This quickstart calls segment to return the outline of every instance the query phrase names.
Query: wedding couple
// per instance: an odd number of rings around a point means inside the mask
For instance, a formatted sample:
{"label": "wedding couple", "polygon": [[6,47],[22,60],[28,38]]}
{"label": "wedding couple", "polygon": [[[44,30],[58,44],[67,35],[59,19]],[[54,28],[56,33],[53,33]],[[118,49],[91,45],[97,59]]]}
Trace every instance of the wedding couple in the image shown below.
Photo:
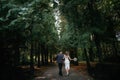
{"label": "wedding couple", "polygon": [[59,75],[62,76],[63,76],[62,71],[62,67],[64,62],[66,73],[67,77],[69,75],[70,65],[70,60],[74,60],[76,59],[71,59],[69,55],[69,52],[67,50],[64,55],[62,51],[58,54],[57,54],[56,58],[58,65],[59,71]]}

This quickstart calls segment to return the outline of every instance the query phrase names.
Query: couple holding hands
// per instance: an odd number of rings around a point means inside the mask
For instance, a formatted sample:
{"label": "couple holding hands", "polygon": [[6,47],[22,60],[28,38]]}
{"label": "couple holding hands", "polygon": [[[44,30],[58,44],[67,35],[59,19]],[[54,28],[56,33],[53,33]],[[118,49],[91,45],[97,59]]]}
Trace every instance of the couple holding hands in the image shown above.
{"label": "couple holding hands", "polygon": [[64,55],[62,51],[58,54],[57,53],[56,60],[58,64],[59,72],[60,77],[61,76],[63,76],[62,71],[62,67],[64,62],[66,73],[67,77],[69,75],[70,65],[70,60],[77,61],[77,58],[71,59],[69,55],[69,52],[67,50]]}

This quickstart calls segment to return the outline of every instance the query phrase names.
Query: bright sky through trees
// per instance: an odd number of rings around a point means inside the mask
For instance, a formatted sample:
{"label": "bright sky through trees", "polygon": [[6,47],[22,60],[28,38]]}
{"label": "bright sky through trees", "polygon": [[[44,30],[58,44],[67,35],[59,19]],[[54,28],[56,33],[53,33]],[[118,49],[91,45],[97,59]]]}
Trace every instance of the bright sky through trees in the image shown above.
{"label": "bright sky through trees", "polygon": [[[61,32],[60,23],[61,23],[60,14],[59,7],[57,7],[54,9],[54,13],[55,19],[56,20],[55,25],[57,29],[59,37],[60,39],[60,30]],[[53,0],[55,1],[59,6],[59,1],[58,0]]]}

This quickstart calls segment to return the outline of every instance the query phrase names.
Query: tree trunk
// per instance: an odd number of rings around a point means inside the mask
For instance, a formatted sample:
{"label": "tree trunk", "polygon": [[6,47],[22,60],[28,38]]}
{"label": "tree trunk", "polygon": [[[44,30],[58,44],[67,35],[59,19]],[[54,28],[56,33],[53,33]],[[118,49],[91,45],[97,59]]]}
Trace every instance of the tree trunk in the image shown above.
{"label": "tree trunk", "polygon": [[[71,57],[72,58],[76,57],[78,59],[77,51],[77,47],[73,47],[75,48],[71,49],[70,53],[73,53],[70,55]],[[73,64],[77,66],[79,65],[78,60],[76,61],[74,61]]]}
{"label": "tree trunk", "polygon": [[92,73],[93,72],[90,64],[89,57],[88,57],[86,48],[84,48],[84,52],[86,60],[87,68],[88,71],[91,75]]}
{"label": "tree trunk", "polygon": [[34,55],[35,57],[34,61],[36,64],[38,55],[37,52],[37,41],[34,41],[33,48],[34,53],[33,51],[34,54],[36,55]]}
{"label": "tree trunk", "polygon": [[39,44],[38,43],[38,48],[37,53],[38,51],[37,55],[38,53],[38,66],[39,68],[41,64],[40,61],[40,55],[41,51],[40,53],[41,49],[41,45]]}
{"label": "tree trunk", "polygon": [[117,47],[116,42],[118,41],[113,41],[112,45],[113,49],[112,47],[113,51],[113,54],[116,58],[117,54],[117,49],[116,45]]}
{"label": "tree trunk", "polygon": [[50,62],[51,64],[53,60],[51,59],[53,59],[52,54],[52,50],[49,55],[50,55]]}
{"label": "tree trunk", "polygon": [[44,50],[45,52],[45,48],[44,44],[40,45],[42,46],[41,49],[42,47],[41,51],[42,59],[42,65],[46,64],[45,63],[45,55]]}
{"label": "tree trunk", "polygon": [[18,45],[16,45],[15,48],[14,61],[14,65],[15,67],[19,65],[20,61],[20,54]]}
{"label": "tree trunk", "polygon": [[89,50],[89,55],[90,61],[94,61],[94,55],[92,47],[90,47]]}
{"label": "tree trunk", "polygon": [[31,42],[31,47],[30,60],[30,70],[31,74],[34,74],[34,65],[33,52],[34,52],[33,49],[33,42]]}
{"label": "tree trunk", "polygon": [[99,59],[100,64],[101,63],[103,59],[102,56],[102,50],[100,44],[100,42],[99,35],[95,34],[95,42],[97,50],[98,57]]}
{"label": "tree trunk", "polygon": [[46,66],[48,62],[47,61],[47,55],[48,57],[47,48],[45,44],[45,51],[44,49],[45,59],[45,64]]}

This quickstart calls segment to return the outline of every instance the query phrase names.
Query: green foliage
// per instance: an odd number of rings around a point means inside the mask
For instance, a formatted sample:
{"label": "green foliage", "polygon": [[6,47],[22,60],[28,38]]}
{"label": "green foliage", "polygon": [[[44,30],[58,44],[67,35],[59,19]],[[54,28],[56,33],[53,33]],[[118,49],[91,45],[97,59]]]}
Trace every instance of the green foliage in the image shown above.
{"label": "green foliage", "polygon": [[[57,33],[54,26],[54,20],[53,11],[52,13],[53,9],[53,8],[49,6],[50,0],[28,0],[24,1],[20,0],[12,0],[8,1],[1,1],[2,4],[0,10],[0,23],[1,27],[0,28],[1,32],[2,32],[7,29],[7,30],[14,31],[18,31],[18,33],[22,36],[24,36],[21,38],[27,42],[30,42],[31,38],[32,40],[36,40],[42,43],[48,45],[52,45],[55,41],[56,43],[58,36],[57,38]],[[5,37],[9,37],[9,36],[5,35],[7,36]],[[13,36],[10,36],[10,38],[11,37]]]}
{"label": "green foliage", "polygon": [[[5,0],[1,0],[0,3],[0,30],[0,40],[2,44],[1,46],[5,45],[6,46],[8,47],[10,43],[10,45],[15,45],[14,41],[18,41],[19,45],[24,45],[27,43],[32,44],[29,42],[34,41],[36,41],[42,44],[46,45],[50,47],[55,45],[60,46],[65,49],[68,49],[76,47],[88,48],[92,44],[90,38],[91,35],[98,35],[99,39],[99,40],[104,42],[106,41],[110,43],[111,42],[115,40],[115,33],[120,31],[120,19],[119,15],[120,9],[120,4],[119,0],[61,0],[59,5],[53,0],[25,0],[27,1],[19,0],[8,0],[10,1]],[[60,29],[61,27],[60,40],[58,37],[57,31],[54,24],[55,21],[53,13],[53,9],[56,7],[59,7],[61,12],[61,16],[63,23],[59,24],[61,25]],[[53,7],[49,5],[53,3],[54,3],[54,7]]]}
{"label": "green foliage", "polygon": [[[115,35],[114,29],[116,31],[120,30],[119,29],[119,22],[118,11],[117,13],[119,6],[119,1],[117,0],[107,0],[97,1],[83,0],[85,1],[81,0],[62,0],[62,2],[60,8],[61,11],[63,16],[67,19],[67,23],[65,23],[70,25],[67,27],[71,28],[72,26],[72,29],[70,30],[69,28],[68,32],[65,32],[65,34],[62,35],[64,36],[68,36],[68,35],[69,31],[71,33],[73,29],[74,31],[75,29],[75,33],[71,34],[70,34],[69,33],[69,38],[70,37],[70,35],[71,35],[72,39],[74,34],[75,37],[77,33],[80,36],[77,36],[77,44],[81,41],[84,43],[88,44],[90,40],[89,41],[90,35],[91,34],[95,34],[99,35],[99,39],[104,40],[104,38],[110,38],[112,38],[112,36],[110,36],[109,35],[109,34],[114,35]],[[113,31],[109,29],[112,27]],[[68,41],[70,39],[67,37]],[[88,36],[85,35],[87,34]],[[107,36],[108,34],[108,36],[110,37],[108,37]],[[75,45],[78,46],[79,46],[79,45]],[[104,36],[106,35],[106,37]],[[64,39],[66,39],[65,37]]]}

